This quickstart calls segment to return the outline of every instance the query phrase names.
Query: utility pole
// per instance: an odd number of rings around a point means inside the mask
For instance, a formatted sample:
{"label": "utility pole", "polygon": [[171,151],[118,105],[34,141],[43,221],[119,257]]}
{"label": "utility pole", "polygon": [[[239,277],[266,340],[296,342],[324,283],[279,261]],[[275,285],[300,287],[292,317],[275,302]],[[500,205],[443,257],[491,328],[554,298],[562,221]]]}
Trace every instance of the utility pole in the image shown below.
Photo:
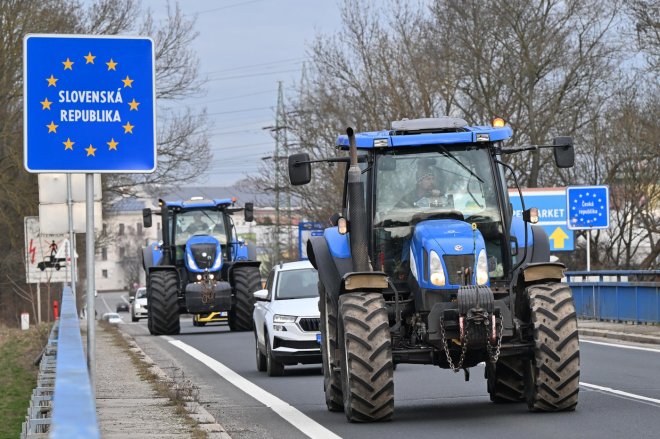
{"label": "utility pole", "polygon": [[[278,81],[278,97],[276,119],[276,130],[279,141],[283,147],[285,161],[289,154],[289,145],[288,141],[286,113],[284,107],[284,103],[282,81]],[[291,202],[291,192],[287,188],[286,193],[287,225],[286,229],[287,239],[287,255],[289,260],[293,260],[293,254],[291,230],[292,225]],[[276,156],[277,165],[277,169],[279,169],[279,157]]]}

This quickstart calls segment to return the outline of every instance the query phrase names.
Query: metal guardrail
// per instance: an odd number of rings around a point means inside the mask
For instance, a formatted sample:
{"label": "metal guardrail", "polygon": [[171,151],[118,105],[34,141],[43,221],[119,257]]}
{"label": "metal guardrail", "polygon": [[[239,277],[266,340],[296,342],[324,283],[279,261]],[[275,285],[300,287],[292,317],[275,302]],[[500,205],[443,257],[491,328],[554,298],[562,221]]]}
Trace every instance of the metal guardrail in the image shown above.
{"label": "metal guardrail", "polygon": [[591,318],[601,320],[622,321],[640,323],[660,323],[660,270],[604,270],[602,271],[582,271],[566,272],[567,283],[571,286],[578,316],[585,318]]}
{"label": "metal guardrail", "polygon": [[52,331],[41,362],[37,387],[34,392],[20,438],[34,438],[71,439],[82,438],[96,439],[101,437],[97,422],[95,401],[91,386],[83,348],[80,326],[73,294],[70,287],[64,287],[61,314]]}

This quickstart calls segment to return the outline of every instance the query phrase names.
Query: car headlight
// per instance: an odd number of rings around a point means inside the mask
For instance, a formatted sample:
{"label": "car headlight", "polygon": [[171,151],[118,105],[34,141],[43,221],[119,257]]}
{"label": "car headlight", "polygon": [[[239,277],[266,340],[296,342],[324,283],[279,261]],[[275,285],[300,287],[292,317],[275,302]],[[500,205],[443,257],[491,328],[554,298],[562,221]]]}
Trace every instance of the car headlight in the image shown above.
{"label": "car headlight", "polygon": [[431,250],[430,253],[429,263],[430,273],[430,280],[433,285],[440,286],[444,286],[446,281],[445,280],[445,275],[439,255],[435,251]]}
{"label": "car headlight", "polygon": [[197,265],[191,253],[192,252],[186,252],[187,256],[188,264],[191,269],[198,269]]}
{"label": "car headlight", "polygon": [[139,303],[135,303],[134,308],[137,309],[141,308],[140,304]]}
{"label": "car headlight", "polygon": [[294,323],[298,317],[294,316],[284,315],[275,314],[273,317],[273,323],[278,324],[290,323]]}
{"label": "car headlight", "polygon": [[488,281],[488,266],[486,253],[483,248],[479,253],[477,260],[476,275],[476,281],[478,285],[485,285]]}

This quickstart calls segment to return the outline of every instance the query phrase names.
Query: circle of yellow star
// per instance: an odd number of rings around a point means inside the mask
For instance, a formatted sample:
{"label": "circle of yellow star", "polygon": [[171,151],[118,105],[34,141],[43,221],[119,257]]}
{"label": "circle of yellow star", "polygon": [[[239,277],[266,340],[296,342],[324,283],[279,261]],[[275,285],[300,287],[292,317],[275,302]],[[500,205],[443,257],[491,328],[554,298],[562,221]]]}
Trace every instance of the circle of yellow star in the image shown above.
{"label": "circle of yellow star", "polygon": [[65,146],[65,150],[73,150],[73,145],[76,144],[69,139],[71,138],[67,138],[67,141],[63,142],[62,142]]}
{"label": "circle of yellow star", "polygon": [[46,79],[48,82],[48,87],[52,86],[56,86],[56,82],[59,80],[56,78],[51,74],[50,78],[46,78]]}
{"label": "circle of yellow star", "polygon": [[112,141],[106,142],[109,147],[109,150],[117,150],[117,145],[120,143],[113,140],[115,139],[113,138],[110,140]]}
{"label": "circle of yellow star", "polygon": [[90,144],[88,148],[85,148],[86,153],[87,151],[87,156],[95,156],[95,154],[96,148],[95,148]]}
{"label": "circle of yellow star", "polygon": [[138,111],[138,107],[140,103],[135,101],[135,99],[132,100],[132,101],[127,104],[130,106],[130,110],[128,111],[136,110],[134,111]]}
{"label": "circle of yellow star", "polygon": [[131,122],[127,122],[126,125],[121,126],[124,128],[125,132],[125,133],[129,133],[133,134],[132,129],[133,131],[134,126],[129,123]]}
{"label": "circle of yellow star", "polygon": [[113,61],[112,57],[109,62],[106,62],[107,67],[108,65],[108,70],[112,70],[116,71],[116,66],[118,63]]}
{"label": "circle of yellow star", "polygon": [[133,79],[129,79],[131,78],[127,75],[125,79],[122,79],[123,84],[124,82],[124,87],[128,87],[132,88],[132,84],[134,81]]}
{"label": "circle of yellow star", "polygon": [[67,58],[66,61],[62,62],[64,65],[64,70],[72,70],[72,66],[74,63],[72,60],[71,62],[69,58]]}
{"label": "circle of yellow star", "polygon": [[53,102],[49,101],[46,96],[45,100],[40,102],[42,106],[42,110],[49,109],[47,110],[51,110],[51,107],[50,107]]}
{"label": "circle of yellow star", "polygon": [[84,56],[85,60],[86,60],[86,64],[94,64],[94,60],[96,57],[91,54],[91,50],[89,53],[88,51],[88,55]]}
{"label": "circle of yellow star", "polygon": [[59,125],[54,124],[54,123],[52,120],[51,123],[45,126],[49,129],[48,132],[49,133],[53,132],[56,133],[56,130]]}

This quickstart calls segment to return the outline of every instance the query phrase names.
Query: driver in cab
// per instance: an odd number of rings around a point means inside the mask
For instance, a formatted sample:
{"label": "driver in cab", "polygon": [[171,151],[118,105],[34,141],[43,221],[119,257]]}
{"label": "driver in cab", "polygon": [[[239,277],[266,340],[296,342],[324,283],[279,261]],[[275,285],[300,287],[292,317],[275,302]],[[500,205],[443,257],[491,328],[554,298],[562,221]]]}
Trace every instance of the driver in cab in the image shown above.
{"label": "driver in cab", "polygon": [[438,204],[438,200],[444,198],[443,192],[437,188],[435,175],[431,167],[421,167],[417,170],[416,177],[416,188],[403,196],[401,200],[397,203],[397,207],[403,208],[418,207],[430,207]]}
{"label": "driver in cab", "polygon": [[202,233],[208,232],[210,228],[210,225],[202,219],[202,212],[194,212],[193,217],[193,222],[186,228],[185,232],[192,235]]}

